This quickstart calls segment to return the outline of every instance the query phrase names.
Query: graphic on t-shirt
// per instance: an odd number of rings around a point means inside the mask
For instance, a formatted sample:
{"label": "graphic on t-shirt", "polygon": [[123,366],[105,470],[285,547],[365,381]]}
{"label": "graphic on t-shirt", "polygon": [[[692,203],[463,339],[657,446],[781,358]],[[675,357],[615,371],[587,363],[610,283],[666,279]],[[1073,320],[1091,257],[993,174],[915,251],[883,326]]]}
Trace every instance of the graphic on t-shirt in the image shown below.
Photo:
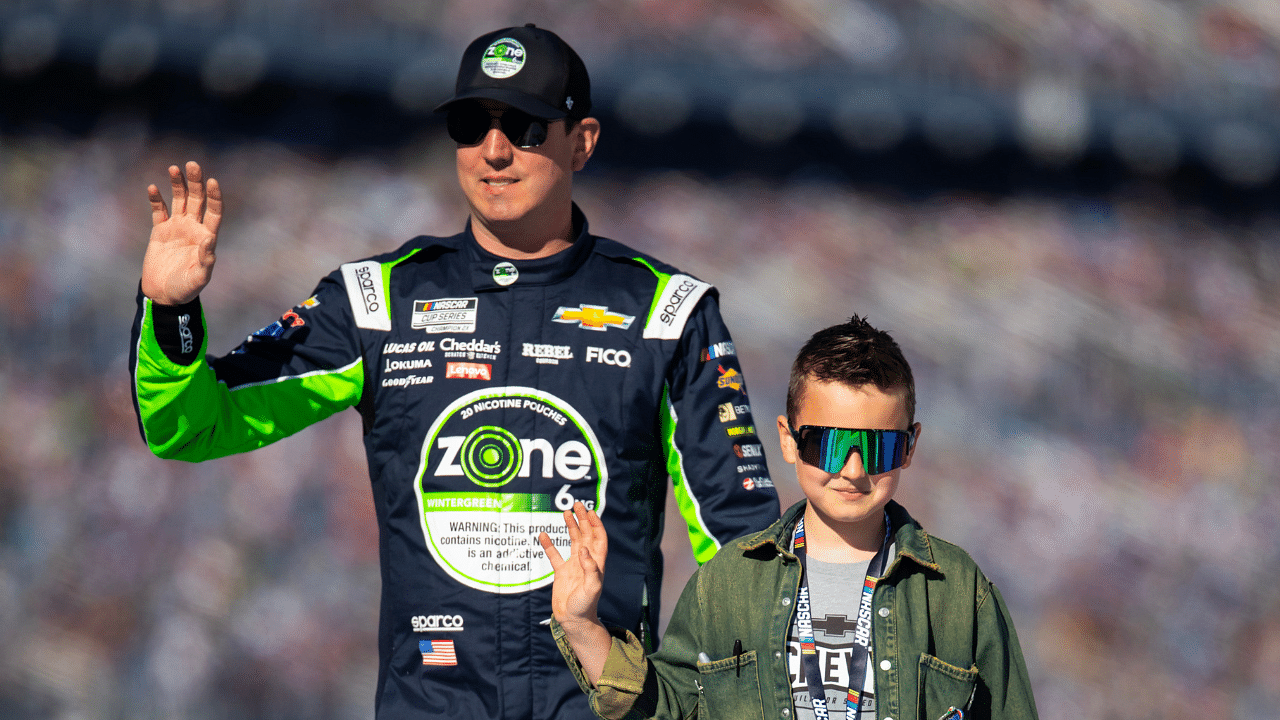
{"label": "graphic on t-shirt", "polygon": [[[865,578],[869,563],[828,563],[809,557],[806,563],[806,584],[810,592],[810,620],[807,624],[813,638],[814,654],[819,669],[829,717],[838,720],[846,720],[846,705],[850,700],[850,668],[857,652],[861,658],[867,658],[866,651],[858,641],[858,633],[864,633],[870,626],[859,622],[858,614],[862,593],[851,593],[850,587],[854,578]],[[796,720],[809,720],[814,717],[804,662],[801,658],[801,640],[805,635],[799,625],[801,602],[797,599],[797,617],[793,622],[788,639],[788,668],[793,698],[797,711]],[[860,690],[861,716],[849,712],[848,720],[870,719],[875,717],[874,676],[870,662],[865,662],[863,675],[853,683],[854,690]],[[797,537],[796,546],[801,546]]]}
{"label": "graphic on t-shirt", "polygon": [[[425,543],[434,560],[451,576],[470,588],[497,593],[519,593],[552,583],[553,571],[536,539],[544,530],[565,556],[570,543],[561,512],[581,500],[587,508],[602,512],[608,477],[601,447],[592,429],[570,404],[547,392],[525,386],[478,389],[455,400],[435,420],[425,438],[416,484]],[[506,427],[520,428],[519,435]]]}
{"label": "graphic on t-shirt", "polygon": [[[841,615],[829,615],[813,621],[816,657],[823,674],[822,681],[829,713],[834,718],[843,717],[849,686],[849,668],[854,652],[866,652],[854,644],[852,623]],[[793,699],[798,712],[798,718],[813,718],[812,707],[804,664],[801,660],[801,643],[793,637],[788,643],[788,670]],[[868,681],[863,687],[862,705],[864,710],[874,710],[875,705],[873,689]],[[845,641],[839,642],[839,633],[834,633],[836,642],[832,642],[833,636],[823,632],[824,627],[834,629],[843,625],[849,626]]]}

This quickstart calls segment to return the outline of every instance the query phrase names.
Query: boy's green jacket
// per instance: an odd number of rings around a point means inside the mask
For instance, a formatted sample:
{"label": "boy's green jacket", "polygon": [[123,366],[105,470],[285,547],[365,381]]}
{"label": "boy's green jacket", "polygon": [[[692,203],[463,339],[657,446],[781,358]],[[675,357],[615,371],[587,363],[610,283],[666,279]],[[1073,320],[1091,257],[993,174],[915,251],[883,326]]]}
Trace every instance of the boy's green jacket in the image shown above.
{"label": "boy's green jacket", "polygon": [[[617,631],[597,689],[590,687],[558,624],[552,624],[556,640],[596,712],[604,718],[716,718],[785,720],[794,716],[788,670],[787,639],[801,577],[800,562],[789,550],[792,531],[806,504],[801,500],[767,529],[726,544],[685,586],[658,651],[646,658],[642,645],[631,633]],[[939,720],[955,708],[968,720],[991,718],[1037,718],[1031,685],[1014,627],[1000,594],[963,549],[926,533],[899,504],[891,501],[886,508],[895,529],[896,555],[874,590],[872,612],[877,716],[895,720]],[[734,640],[741,640],[742,655],[734,657]],[[711,662],[698,661],[699,653],[705,653]],[[862,585],[851,581],[851,593]]]}

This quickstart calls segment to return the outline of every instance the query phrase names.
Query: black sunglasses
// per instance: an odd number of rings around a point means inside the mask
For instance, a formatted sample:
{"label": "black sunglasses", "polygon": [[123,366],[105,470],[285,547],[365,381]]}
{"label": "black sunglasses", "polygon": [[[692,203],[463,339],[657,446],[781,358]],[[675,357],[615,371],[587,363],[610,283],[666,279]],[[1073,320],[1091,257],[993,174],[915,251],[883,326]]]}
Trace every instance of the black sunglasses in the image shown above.
{"label": "black sunglasses", "polygon": [[500,116],[495,116],[478,103],[458,103],[449,109],[447,115],[447,128],[450,138],[463,145],[472,145],[480,142],[486,135],[496,118],[504,135],[517,147],[526,149],[540,146],[547,138],[548,121],[510,107],[506,108]]}

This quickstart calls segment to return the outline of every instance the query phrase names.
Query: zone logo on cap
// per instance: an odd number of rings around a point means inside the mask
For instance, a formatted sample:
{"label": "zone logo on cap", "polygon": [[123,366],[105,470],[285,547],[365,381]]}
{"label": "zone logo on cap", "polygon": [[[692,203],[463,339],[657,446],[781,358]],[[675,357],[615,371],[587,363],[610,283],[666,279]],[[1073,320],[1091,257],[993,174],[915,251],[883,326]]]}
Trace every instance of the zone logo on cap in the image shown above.
{"label": "zone logo on cap", "polygon": [[509,37],[504,37],[491,44],[484,52],[481,62],[481,69],[488,76],[497,79],[502,79],[515,75],[523,68],[526,57],[525,47],[518,41]]}

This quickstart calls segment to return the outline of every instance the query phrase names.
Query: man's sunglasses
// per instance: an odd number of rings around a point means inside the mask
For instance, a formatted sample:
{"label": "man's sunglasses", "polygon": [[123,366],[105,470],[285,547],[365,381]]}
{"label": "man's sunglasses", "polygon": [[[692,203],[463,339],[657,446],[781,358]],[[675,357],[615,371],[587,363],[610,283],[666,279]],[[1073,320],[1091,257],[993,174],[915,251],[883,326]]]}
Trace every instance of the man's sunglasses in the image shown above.
{"label": "man's sunglasses", "polygon": [[857,451],[867,474],[876,475],[901,467],[909,455],[915,436],[913,432],[893,430],[854,429],[805,425],[791,432],[796,443],[801,460],[828,473],[837,474],[843,469],[851,452]]}
{"label": "man's sunglasses", "polygon": [[456,104],[449,109],[447,115],[447,128],[450,138],[463,145],[472,145],[480,142],[492,126],[493,120],[497,119],[502,132],[514,146],[527,149],[540,146],[547,139],[548,121],[510,107],[503,110],[500,116],[495,116],[478,103],[465,102]]}

